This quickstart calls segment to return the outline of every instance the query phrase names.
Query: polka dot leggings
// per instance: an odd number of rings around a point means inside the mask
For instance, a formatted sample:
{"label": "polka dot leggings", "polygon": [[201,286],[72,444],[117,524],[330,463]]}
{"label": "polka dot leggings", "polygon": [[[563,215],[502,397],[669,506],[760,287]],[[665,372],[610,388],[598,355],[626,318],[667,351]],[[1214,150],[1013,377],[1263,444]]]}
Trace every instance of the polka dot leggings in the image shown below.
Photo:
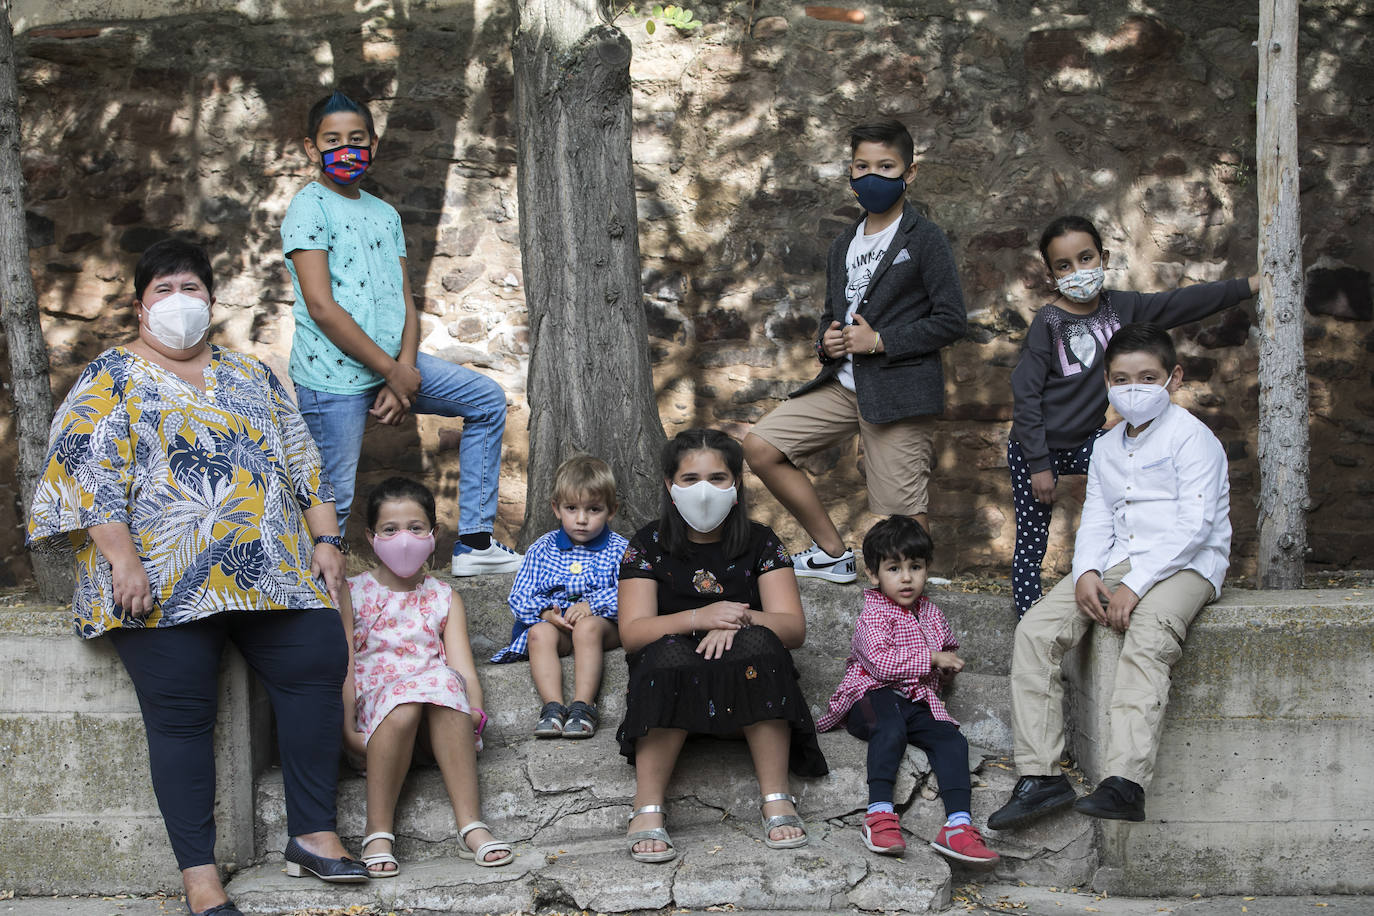
{"label": "polka dot leggings", "polygon": [[[1017,440],[1012,436],[1007,448],[1016,526],[1016,537],[1012,568],[1014,606],[1019,619],[1042,594],[1041,569],[1046,551],[1053,504],[1042,503],[1034,498],[1031,485],[1031,473]],[[1063,475],[1086,475],[1094,442],[1106,430],[1098,430],[1091,439],[1072,449],[1050,449],[1051,470],[1056,481]]]}

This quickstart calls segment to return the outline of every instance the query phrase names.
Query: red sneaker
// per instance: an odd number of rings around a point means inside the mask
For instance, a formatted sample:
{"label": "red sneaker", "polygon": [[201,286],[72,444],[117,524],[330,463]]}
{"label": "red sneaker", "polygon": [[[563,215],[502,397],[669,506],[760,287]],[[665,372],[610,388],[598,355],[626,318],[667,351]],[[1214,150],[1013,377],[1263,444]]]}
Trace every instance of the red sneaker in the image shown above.
{"label": "red sneaker", "polygon": [[936,840],[930,843],[931,847],[946,857],[969,863],[982,864],[994,864],[1000,860],[1000,856],[986,847],[979,831],[970,824],[952,827],[948,826],[942,827],[937,836]]}
{"label": "red sneaker", "polygon": [[865,815],[864,824],[861,831],[864,844],[870,851],[883,855],[900,856],[906,851],[906,844],[900,829],[898,815],[890,812],[877,812]]}

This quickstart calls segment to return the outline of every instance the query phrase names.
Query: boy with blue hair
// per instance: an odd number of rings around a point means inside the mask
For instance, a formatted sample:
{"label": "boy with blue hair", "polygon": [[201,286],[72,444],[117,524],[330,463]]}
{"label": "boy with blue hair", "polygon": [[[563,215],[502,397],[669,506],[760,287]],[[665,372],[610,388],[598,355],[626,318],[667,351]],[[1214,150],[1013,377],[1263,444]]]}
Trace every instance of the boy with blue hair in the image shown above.
{"label": "boy with blue hair", "polygon": [[392,206],[356,186],[375,158],[378,142],[369,108],[336,91],[310,108],[304,151],[322,173],[291,200],[280,232],[295,293],[295,329],[289,367],[301,412],[321,453],[335,491],[339,528],[342,533],[351,509],[362,439],[368,415],[387,425],[399,425],[409,412],[464,419],[460,448],[459,539],[453,553],[453,575],[516,571],[522,557],[493,538],[506,403],[498,383],[469,369],[418,352],[419,321],[406,272],[406,248],[399,215]]}
{"label": "boy with blue hair", "polygon": [[755,426],[743,443],[749,467],[812,538],[812,547],[794,555],[795,575],[842,583],[856,580],[856,559],[826,511],[811,481],[795,462],[822,449],[847,442],[857,433],[863,445],[869,510],[878,515],[906,515],[927,526],[927,486],[934,458],[932,421],[945,407],[941,349],[965,336],[967,317],[953,252],[944,233],[905,197],[917,170],[912,136],[901,122],[886,119],[851,129],[850,187],[865,213],[833,241],[828,256],[825,300],[815,344],[821,371]]}
{"label": "boy with blue hair", "polygon": [[[1089,465],[1087,487],[1070,574],[1028,610],[1016,629],[1011,676],[1015,765],[1020,778],[1008,802],[988,819],[994,830],[1020,827],[1067,806],[1095,818],[1144,821],[1144,794],[1151,781],[1170,687],[1170,671],[1181,657],[1187,630],[1202,607],[1218,598],[1229,563],[1230,537],[1228,464],[1223,446],[1202,422],[1170,399],[1181,383],[1183,371],[1168,333],[1156,325],[1137,322],[1120,328],[1106,346],[1104,360],[1109,402],[1125,420],[1095,440]],[[1101,784],[1090,794],[1079,799],[1059,766],[1064,746],[1062,663],[1065,653],[1088,635],[1095,623],[1125,634],[1109,701],[1109,725]]]}

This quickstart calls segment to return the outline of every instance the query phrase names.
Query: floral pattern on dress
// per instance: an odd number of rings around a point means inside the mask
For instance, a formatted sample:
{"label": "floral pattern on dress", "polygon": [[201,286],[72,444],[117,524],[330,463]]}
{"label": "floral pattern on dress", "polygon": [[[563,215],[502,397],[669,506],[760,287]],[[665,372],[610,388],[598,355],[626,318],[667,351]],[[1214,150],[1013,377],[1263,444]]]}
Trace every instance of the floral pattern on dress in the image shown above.
{"label": "floral pattern on dress", "polygon": [[[426,703],[471,713],[464,676],[448,666],[442,637],[452,602],[452,591],[449,585],[427,575],[413,591],[395,592],[382,585],[370,572],[348,579],[354,614],[353,643],[357,729],[368,738],[393,708],[406,703]],[[478,736],[476,749],[481,750],[483,744]]]}
{"label": "floral pattern on dress", "polygon": [[[121,346],[107,350],[89,364],[54,415],[45,470],[34,497],[28,527],[29,547],[75,555],[77,579],[72,606],[76,633],[89,639],[115,627],[169,627],[226,611],[333,607],[333,602],[310,574],[313,545],[304,521],[304,510],[334,499],[317,449],[294,403],[271,371],[255,358],[212,346],[203,390]],[[128,525],[153,590],[155,608],[143,621],[114,606],[111,567],[85,529],[110,522]]]}

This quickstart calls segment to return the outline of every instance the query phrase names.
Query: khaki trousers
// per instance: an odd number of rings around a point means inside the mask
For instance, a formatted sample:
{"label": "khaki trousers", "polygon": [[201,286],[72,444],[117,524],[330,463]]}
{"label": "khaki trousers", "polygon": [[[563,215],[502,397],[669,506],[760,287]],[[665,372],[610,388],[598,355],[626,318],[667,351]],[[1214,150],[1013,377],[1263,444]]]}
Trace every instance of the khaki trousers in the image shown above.
{"label": "khaki trousers", "polygon": [[[1198,573],[1186,569],[1156,584],[1143,596],[1131,616],[1119,659],[1109,709],[1109,732],[1102,776],[1119,776],[1148,788],[1152,779],[1162,720],[1168,699],[1171,669],[1181,656],[1187,629],[1200,609],[1216,597],[1212,584]],[[1066,652],[1081,641],[1095,623],[1075,605],[1073,577],[1067,576],[1028,610],[1016,629],[1011,679],[1015,764],[1019,775],[1042,776],[1059,774],[1064,745],[1063,694],[1061,663]],[[1131,567],[1128,560],[1107,570],[1102,580],[1113,590]]]}
{"label": "khaki trousers", "polygon": [[859,415],[857,395],[834,380],[801,396],[785,401],[753,427],[751,432],[779,450],[793,463],[817,451],[846,441],[857,432],[864,447],[865,473],[870,512],[877,515],[921,515],[928,511],[928,482],[934,459],[934,416],[913,417],[887,423],[868,423]]}

